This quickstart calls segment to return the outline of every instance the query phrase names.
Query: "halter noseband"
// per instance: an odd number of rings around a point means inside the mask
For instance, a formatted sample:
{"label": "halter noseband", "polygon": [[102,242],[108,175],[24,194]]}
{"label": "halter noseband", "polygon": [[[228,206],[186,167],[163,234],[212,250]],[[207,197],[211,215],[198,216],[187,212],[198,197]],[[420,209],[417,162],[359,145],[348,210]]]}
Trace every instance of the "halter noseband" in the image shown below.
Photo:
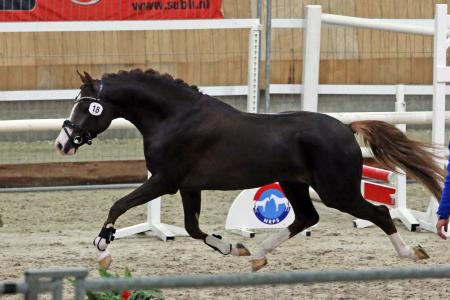
{"label": "halter noseband", "polygon": [[[65,120],[62,127],[72,144],[77,148],[81,146],[86,143],[86,144],[90,145],[92,144],[92,140],[97,135],[93,135],[89,132],[80,126],[69,120]],[[71,135],[68,131],[67,128],[71,128],[73,130]]]}
{"label": "halter noseband", "polygon": [[[76,124],[70,120],[64,120],[62,127],[69,139],[72,144],[75,148],[78,148],[84,144],[92,145],[92,141],[96,136],[85,129],[80,125]],[[84,100],[87,100],[100,102],[99,95],[103,88],[103,84],[101,83],[96,97],[92,97],[88,96],[80,97],[81,91],[74,100],[74,103],[78,103]],[[68,132],[67,128],[72,128],[72,135]]]}

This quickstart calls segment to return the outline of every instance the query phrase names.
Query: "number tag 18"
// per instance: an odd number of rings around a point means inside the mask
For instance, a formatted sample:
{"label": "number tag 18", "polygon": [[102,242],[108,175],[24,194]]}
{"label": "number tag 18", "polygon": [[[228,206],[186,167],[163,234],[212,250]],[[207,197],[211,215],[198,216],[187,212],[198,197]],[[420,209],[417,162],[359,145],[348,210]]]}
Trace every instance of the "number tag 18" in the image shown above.
{"label": "number tag 18", "polygon": [[91,115],[98,116],[102,114],[103,109],[102,105],[96,102],[92,102],[89,107],[89,111]]}

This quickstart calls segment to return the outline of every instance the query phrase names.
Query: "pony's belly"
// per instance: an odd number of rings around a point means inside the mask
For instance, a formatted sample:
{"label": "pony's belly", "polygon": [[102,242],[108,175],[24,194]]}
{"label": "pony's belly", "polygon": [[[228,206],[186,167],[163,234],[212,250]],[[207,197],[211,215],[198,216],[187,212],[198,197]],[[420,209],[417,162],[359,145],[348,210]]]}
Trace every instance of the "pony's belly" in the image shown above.
{"label": "pony's belly", "polygon": [[181,183],[180,188],[184,188],[204,190],[235,190],[253,188],[279,181],[291,181],[309,183],[309,173],[305,170],[291,166],[284,166],[278,165],[278,167],[268,166],[261,165],[252,167],[240,168],[241,167],[229,168],[209,169],[208,171],[202,170],[192,170],[186,178]]}

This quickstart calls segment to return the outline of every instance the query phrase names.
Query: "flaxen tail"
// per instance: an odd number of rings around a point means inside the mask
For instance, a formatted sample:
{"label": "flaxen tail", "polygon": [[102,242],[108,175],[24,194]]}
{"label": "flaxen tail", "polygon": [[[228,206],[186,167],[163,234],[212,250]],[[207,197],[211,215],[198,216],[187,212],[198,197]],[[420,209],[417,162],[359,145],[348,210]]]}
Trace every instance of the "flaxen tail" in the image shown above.
{"label": "flaxen tail", "polygon": [[411,140],[400,130],[388,123],[380,121],[369,120],[367,121],[359,121],[351,123],[350,126],[355,133],[359,134],[365,144],[370,147],[376,161],[384,168],[395,172],[396,165],[404,170],[408,175],[422,183],[439,201],[441,196],[443,180],[446,175],[446,170],[437,163],[435,158],[441,158],[431,152],[433,146],[417,141]]}

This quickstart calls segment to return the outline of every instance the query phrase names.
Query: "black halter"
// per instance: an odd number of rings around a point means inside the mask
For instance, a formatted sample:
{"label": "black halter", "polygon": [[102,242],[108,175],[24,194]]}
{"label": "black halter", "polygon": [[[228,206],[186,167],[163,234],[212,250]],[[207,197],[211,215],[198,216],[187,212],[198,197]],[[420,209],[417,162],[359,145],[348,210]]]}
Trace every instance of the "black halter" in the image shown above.
{"label": "black halter", "polygon": [[[96,137],[96,135],[94,135],[89,132],[80,126],[69,120],[65,120],[62,127],[71,142],[76,149],[84,144],[92,145],[92,139]],[[71,135],[68,131],[67,128],[71,128],[73,130]]]}
{"label": "black halter", "polygon": [[[98,135],[92,134],[80,125],[76,124],[70,120],[64,120],[62,127],[69,139],[72,144],[76,149],[85,144],[91,145],[93,139]],[[90,97],[88,96],[80,97],[81,91],[74,100],[74,103],[77,103],[86,100],[101,102],[100,101],[99,95],[103,87],[103,84],[100,84],[100,87],[96,97]],[[72,134],[69,134],[67,128],[72,128]]]}

